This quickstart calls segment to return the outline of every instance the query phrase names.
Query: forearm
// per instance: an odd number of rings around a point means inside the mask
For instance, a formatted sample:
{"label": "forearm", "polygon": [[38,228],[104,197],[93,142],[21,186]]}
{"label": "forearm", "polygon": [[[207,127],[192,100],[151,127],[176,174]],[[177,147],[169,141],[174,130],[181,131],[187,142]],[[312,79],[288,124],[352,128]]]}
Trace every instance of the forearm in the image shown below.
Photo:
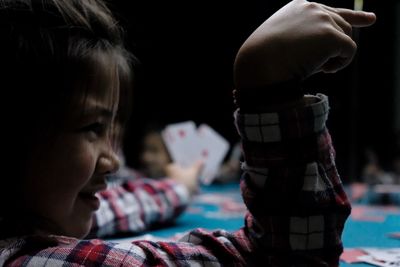
{"label": "forearm", "polygon": [[308,97],[296,106],[288,107],[277,112],[271,112],[269,107],[265,107],[270,111],[263,113],[243,114],[239,108],[235,115],[237,128],[241,136],[245,161],[243,166],[244,176],[241,184],[243,197],[250,213],[247,217],[247,225],[251,239],[265,254],[270,262],[283,266],[303,263],[313,267],[325,264],[337,267],[339,256],[342,251],[341,235],[344,223],[350,211],[350,206],[343,190],[334,162],[334,150],[325,124],[328,113],[328,102],[325,96],[320,95],[316,97]]}
{"label": "forearm", "polygon": [[158,181],[156,180],[142,178],[134,181],[129,181],[118,187],[107,190],[101,193],[101,204],[100,209],[96,212],[93,229],[97,236],[113,235],[117,233],[126,232],[136,233],[144,231],[155,225],[165,223],[173,220],[178,217],[187,206],[189,202],[189,193],[185,186],[168,179]]}

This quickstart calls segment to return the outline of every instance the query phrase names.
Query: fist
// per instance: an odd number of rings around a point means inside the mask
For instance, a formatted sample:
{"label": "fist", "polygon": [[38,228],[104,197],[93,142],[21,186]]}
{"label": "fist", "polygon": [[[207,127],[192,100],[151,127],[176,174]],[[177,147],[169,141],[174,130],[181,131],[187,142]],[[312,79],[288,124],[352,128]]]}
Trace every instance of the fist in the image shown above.
{"label": "fist", "polygon": [[313,74],[320,72],[330,73],[335,72],[347,66],[352,60],[358,47],[352,39],[352,28],[372,25],[376,19],[374,14],[361,11],[330,7],[320,4],[303,0],[294,0],[276,12],[252,33],[239,50],[235,59],[234,72],[235,84],[237,88],[245,88],[260,87],[279,82],[295,79],[301,80]]}

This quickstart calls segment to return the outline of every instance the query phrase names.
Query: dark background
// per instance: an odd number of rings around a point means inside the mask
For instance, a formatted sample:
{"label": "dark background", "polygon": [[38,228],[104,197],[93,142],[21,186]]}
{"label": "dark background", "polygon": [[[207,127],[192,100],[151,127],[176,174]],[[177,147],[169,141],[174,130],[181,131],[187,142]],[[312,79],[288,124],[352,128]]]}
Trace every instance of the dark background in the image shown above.
{"label": "dark background", "polygon": [[[288,2],[275,0],[197,0],[181,2],[163,1],[138,1],[114,0],[109,3],[127,32],[128,47],[140,61],[140,65],[135,69],[136,81],[133,99],[133,113],[124,147],[128,165],[138,167],[138,156],[142,131],[147,122],[157,121],[162,124],[194,119],[197,124],[207,123],[223,135],[233,144],[238,138],[234,128],[232,115],[233,107],[231,94],[233,88],[232,71],[234,57],[241,44],[253,30],[274,12]],[[374,0],[365,0],[364,10],[376,12],[378,19],[375,26],[355,33],[355,38],[358,39],[359,51],[355,61],[345,70],[333,75],[316,75],[306,82],[307,92],[321,92],[330,95],[331,113],[328,125],[332,134],[337,152],[339,167],[344,181],[355,181],[359,179],[361,170],[365,162],[364,152],[367,147],[377,151],[383,161],[388,167],[395,150],[395,89],[394,79],[396,71],[394,56],[395,49],[399,44],[395,45],[395,35],[400,29],[395,27],[396,12],[394,7],[397,0],[378,1]],[[338,7],[354,8],[352,1],[347,0],[319,2]]]}

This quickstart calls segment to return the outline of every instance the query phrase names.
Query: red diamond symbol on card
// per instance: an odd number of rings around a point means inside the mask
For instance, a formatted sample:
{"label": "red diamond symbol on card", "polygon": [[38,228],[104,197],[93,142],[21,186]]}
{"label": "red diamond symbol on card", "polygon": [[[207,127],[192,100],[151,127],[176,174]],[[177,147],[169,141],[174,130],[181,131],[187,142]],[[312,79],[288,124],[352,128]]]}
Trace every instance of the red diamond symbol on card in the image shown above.
{"label": "red diamond symbol on card", "polygon": [[209,153],[208,154],[208,150],[203,150],[202,152],[202,156],[205,158],[207,158]]}
{"label": "red diamond symbol on card", "polygon": [[178,133],[181,138],[184,138],[186,134],[187,133],[183,130],[180,130]]}

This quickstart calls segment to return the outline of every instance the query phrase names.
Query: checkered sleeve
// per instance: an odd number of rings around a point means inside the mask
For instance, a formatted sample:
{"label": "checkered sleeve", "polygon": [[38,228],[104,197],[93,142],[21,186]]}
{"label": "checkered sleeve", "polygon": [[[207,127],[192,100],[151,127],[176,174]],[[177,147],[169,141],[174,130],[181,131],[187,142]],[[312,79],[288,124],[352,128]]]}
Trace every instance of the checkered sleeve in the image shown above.
{"label": "checkered sleeve", "polygon": [[350,212],[350,205],[346,196],[335,165],[335,152],[326,125],[329,108],[327,97],[320,94],[316,96],[306,96],[307,104],[277,112],[242,114],[239,108],[235,113],[235,124],[241,137],[244,156],[244,161],[242,168],[244,172],[241,187],[243,198],[249,212],[246,216],[246,225],[251,240],[259,249],[263,251],[269,266],[338,266],[339,257],[342,251],[341,234],[346,220]]}
{"label": "checkered sleeve", "polygon": [[95,214],[94,221],[90,236],[107,236],[125,232],[134,233],[142,232],[156,225],[168,222],[176,218],[186,208],[189,203],[189,193],[185,186],[170,179],[158,180],[143,178],[130,181],[126,181],[120,186],[111,188],[99,194],[100,202],[100,208]]}
{"label": "checkered sleeve", "polygon": [[45,239],[41,237],[31,237],[18,240],[10,245],[5,249],[0,249],[0,266],[14,267],[65,266],[85,267],[90,266],[180,266],[184,267],[191,266],[259,266],[250,255],[252,255],[252,247],[243,229],[231,233],[221,230],[211,232],[201,229],[196,229],[189,233],[178,242],[167,242],[135,241],[131,243],[116,243],[97,239],[85,240],[56,236]]}

